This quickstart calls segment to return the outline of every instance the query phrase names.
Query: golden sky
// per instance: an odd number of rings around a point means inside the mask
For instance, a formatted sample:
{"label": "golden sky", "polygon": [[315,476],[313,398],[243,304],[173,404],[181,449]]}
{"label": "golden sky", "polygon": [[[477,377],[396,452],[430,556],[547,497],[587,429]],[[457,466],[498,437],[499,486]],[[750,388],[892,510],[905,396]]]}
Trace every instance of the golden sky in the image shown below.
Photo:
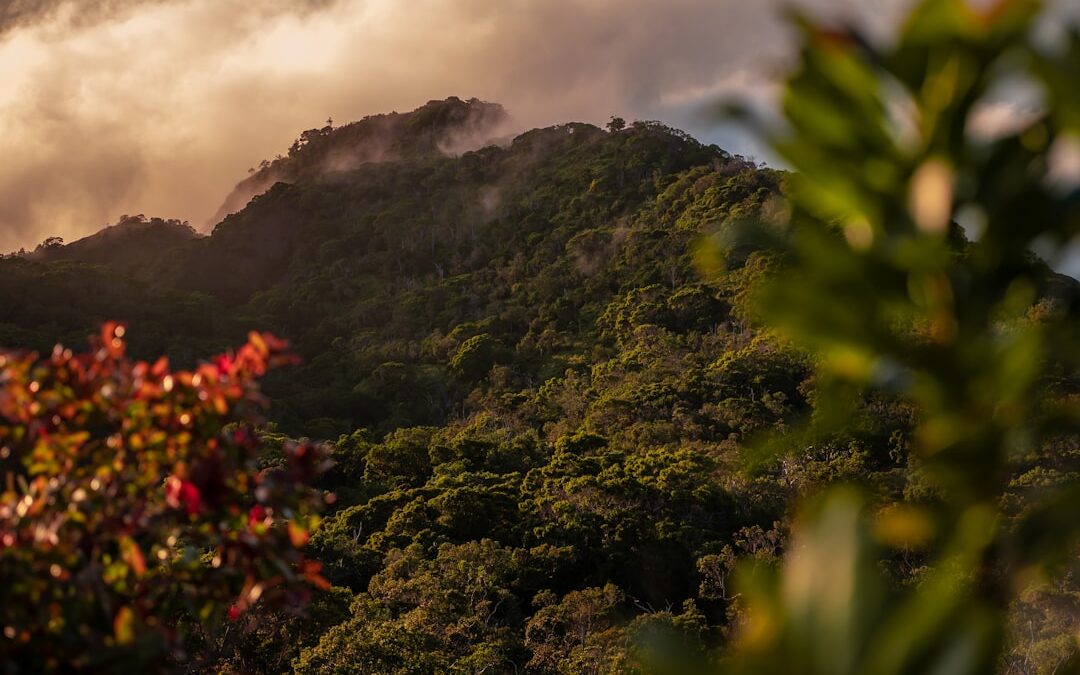
{"label": "golden sky", "polygon": [[[519,128],[576,120],[602,122],[615,113],[631,119],[659,119],[738,152],[754,151],[748,140],[713,129],[699,113],[702,106],[727,94],[767,95],[767,79],[782,61],[787,41],[777,17],[778,0],[0,0],[0,223],[0,251],[31,246],[50,234],[72,239],[89,234],[128,212],[185,219],[201,228],[248,168],[285,150],[301,130],[323,125],[328,116],[341,124],[373,113],[410,110],[430,99],[473,96],[505,104]],[[881,23],[894,13],[901,0],[803,0],[828,13],[855,13]]]}

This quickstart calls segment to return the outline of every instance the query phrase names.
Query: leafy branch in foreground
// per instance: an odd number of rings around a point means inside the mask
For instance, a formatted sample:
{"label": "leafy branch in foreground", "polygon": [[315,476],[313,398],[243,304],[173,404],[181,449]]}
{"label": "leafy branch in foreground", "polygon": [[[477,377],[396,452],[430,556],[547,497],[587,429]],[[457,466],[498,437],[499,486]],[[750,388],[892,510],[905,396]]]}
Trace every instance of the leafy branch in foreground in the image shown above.
{"label": "leafy branch in foreground", "polygon": [[170,656],[183,658],[184,638],[197,626],[209,630],[227,618],[235,620],[256,602],[300,607],[310,594],[307,586],[328,587],[317,564],[301,554],[325,497],[308,487],[326,465],[321,447],[307,443],[285,443],[278,452],[268,452],[257,431],[265,401],[258,392],[257,381],[269,368],[291,361],[282,342],[253,332],[247,344],[191,371],[171,371],[165,359],[152,364],[125,359],[124,326],[107,324],[88,353],[76,354],[59,346],[44,359],[33,353],[0,353],[0,469],[4,482],[0,499],[0,658],[10,667],[32,673],[47,669],[113,668],[122,663],[150,666]]}
{"label": "leafy branch in foreground", "polygon": [[[1034,247],[1062,250],[1080,231],[1080,190],[1063,170],[1080,133],[1080,32],[1074,27],[1057,51],[1042,50],[1033,35],[1040,2],[1008,0],[980,9],[960,0],[925,0],[914,9],[893,45],[880,46],[854,30],[832,30],[798,17],[803,43],[800,64],[788,81],[783,101],[786,128],[770,133],[774,147],[792,167],[789,229],[777,239],[779,274],[757,294],[763,322],[817,353],[819,368],[815,415],[800,440],[824,437],[853,420],[859,390],[886,392],[912,401],[919,411],[912,449],[926,489],[902,503],[890,504],[853,488],[835,488],[808,508],[795,528],[786,562],[775,575],[747,568],[742,582],[748,609],[732,662],[732,673],[991,673],[1002,667],[1009,607],[1023,592],[1058,573],[1062,562],[1075,558],[1080,489],[1073,480],[1035,492],[1018,513],[1004,505],[1019,460],[1058,438],[1075,444],[1079,415],[1075,393],[1078,327],[1075,300],[1054,291],[1055,275],[1030,252]],[[979,128],[979,112],[1019,82],[1039,90],[1045,109],[1002,135],[989,135]],[[926,561],[926,571],[908,587],[887,576],[885,560],[906,551]]]}

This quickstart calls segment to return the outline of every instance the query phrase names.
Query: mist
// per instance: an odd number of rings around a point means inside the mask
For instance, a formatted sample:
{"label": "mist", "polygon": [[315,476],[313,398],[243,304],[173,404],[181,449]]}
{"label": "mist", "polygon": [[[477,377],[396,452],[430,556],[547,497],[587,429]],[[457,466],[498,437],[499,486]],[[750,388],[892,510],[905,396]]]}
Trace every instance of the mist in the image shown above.
{"label": "mist", "polygon": [[[382,112],[411,110],[429,100],[454,95],[503,103],[519,129],[574,120],[601,123],[613,114],[631,119],[659,119],[736,153],[757,154],[761,149],[743,134],[719,127],[701,111],[721,97],[740,96],[767,102],[791,41],[779,16],[780,1],[708,0],[266,0],[254,3],[235,0],[13,0],[0,10],[0,135],[0,252],[30,246],[51,235],[71,240],[92,233],[127,212],[182,219],[205,229],[228,192],[262,160],[284,152],[303,129],[323,126],[329,116],[339,124]],[[886,26],[903,3],[898,0],[806,0],[803,4],[828,14],[861,16],[875,25]]]}

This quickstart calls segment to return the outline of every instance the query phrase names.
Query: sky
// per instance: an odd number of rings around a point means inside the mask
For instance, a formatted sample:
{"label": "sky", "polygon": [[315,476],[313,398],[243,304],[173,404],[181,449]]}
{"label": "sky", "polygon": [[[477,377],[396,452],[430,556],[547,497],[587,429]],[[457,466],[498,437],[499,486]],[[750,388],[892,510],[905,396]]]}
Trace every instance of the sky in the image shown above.
{"label": "sky", "polygon": [[[519,129],[571,121],[604,122],[613,114],[631,119],[658,119],[734,152],[762,157],[761,148],[743,132],[720,126],[702,111],[722,98],[745,97],[767,104],[789,53],[779,0],[0,0],[0,215],[0,252],[32,246],[49,235],[74,240],[132,213],[183,219],[204,230],[229,190],[262,160],[285,151],[302,130],[323,125],[331,116],[339,124],[382,112],[411,110],[429,100],[455,95],[503,103]],[[855,17],[879,31],[898,15],[903,0],[802,0],[798,3],[824,15]]]}

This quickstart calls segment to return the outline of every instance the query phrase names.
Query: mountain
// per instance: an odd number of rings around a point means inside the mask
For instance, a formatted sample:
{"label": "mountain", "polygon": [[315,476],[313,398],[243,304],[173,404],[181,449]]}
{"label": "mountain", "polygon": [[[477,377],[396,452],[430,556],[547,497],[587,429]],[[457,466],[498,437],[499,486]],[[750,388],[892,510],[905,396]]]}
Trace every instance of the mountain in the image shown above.
{"label": "mountain", "polygon": [[[813,361],[778,335],[755,328],[747,299],[770,269],[772,257],[748,244],[720,251],[714,244],[745,222],[774,223],[785,217],[785,176],[657,122],[636,122],[624,128],[572,123],[531,130],[505,142],[483,143],[507,118],[500,106],[450,98],[407,113],[372,117],[350,125],[305,132],[287,156],[267,163],[232,192],[211,235],[197,236],[181,223],[135,217],[78,242],[0,261],[0,343],[48,350],[56,340],[77,341],[106,319],[124,320],[136,355],[166,354],[181,365],[237,341],[249,329],[269,330],[291,341],[303,364],[271,375],[263,387],[271,402],[267,443],[302,435],[332,441],[335,465],[321,485],[339,498],[307,545],[335,588],[318,596],[305,618],[256,611],[214,654],[214,672],[625,672],[630,661],[660,643],[700,657],[725,642],[745,619],[728,586],[737,559],[749,557],[767,569],[782,557],[792,502],[827,482],[859,482],[884,504],[927,495],[917,460],[911,453],[912,405],[878,391],[861,398],[846,429],[748,472],[743,469],[758,436],[785,432],[815,413]],[[1057,475],[1053,448],[1033,448],[1007,499],[1022,511],[1026,484]],[[1020,607],[1046,635],[1066,635],[1041,608],[1076,597],[1070,585]],[[1045,271],[1042,291],[1049,301],[1076,304],[1076,283]],[[894,564],[897,584],[918,583],[921,561],[915,552]]]}
{"label": "mountain", "polygon": [[[445,421],[459,406],[473,383],[453,376],[447,351],[480,334],[489,336],[500,360],[517,363],[515,378],[524,383],[559,374],[568,362],[588,356],[598,335],[596,322],[614,300],[647,287],[660,303],[670,296],[719,308],[726,304],[705,287],[693,263],[693,241],[728,222],[757,215],[775,204],[782,177],[659,123],[639,122],[615,133],[577,123],[530,131],[508,142],[454,155],[445,152],[447,140],[482,136],[507,118],[499,105],[450,99],[428,104],[410,113],[371,117],[357,123],[307,136],[284,158],[264,168],[285,177],[218,224],[210,237],[194,237],[175,224],[129,222],[77,243],[30,257],[36,262],[77,261],[129,276],[154,293],[182,294],[208,313],[200,323],[216,325],[222,340],[240,333],[240,325],[270,329],[292,340],[307,364],[272,386],[279,419],[288,429],[317,435],[344,432],[365,424],[387,429],[403,423]],[[135,349],[181,355],[175,344],[139,341],[139,314],[126,308],[115,317],[131,321]],[[339,162],[374,144],[386,149],[380,161],[366,161],[344,171]],[[426,387],[422,402],[407,400],[408,386]],[[703,325],[729,320],[724,313],[693,320]],[[33,330],[11,312],[7,323]],[[87,329],[102,316],[96,312],[87,318]],[[401,386],[391,393],[388,372]],[[45,335],[29,342],[42,349]]]}

